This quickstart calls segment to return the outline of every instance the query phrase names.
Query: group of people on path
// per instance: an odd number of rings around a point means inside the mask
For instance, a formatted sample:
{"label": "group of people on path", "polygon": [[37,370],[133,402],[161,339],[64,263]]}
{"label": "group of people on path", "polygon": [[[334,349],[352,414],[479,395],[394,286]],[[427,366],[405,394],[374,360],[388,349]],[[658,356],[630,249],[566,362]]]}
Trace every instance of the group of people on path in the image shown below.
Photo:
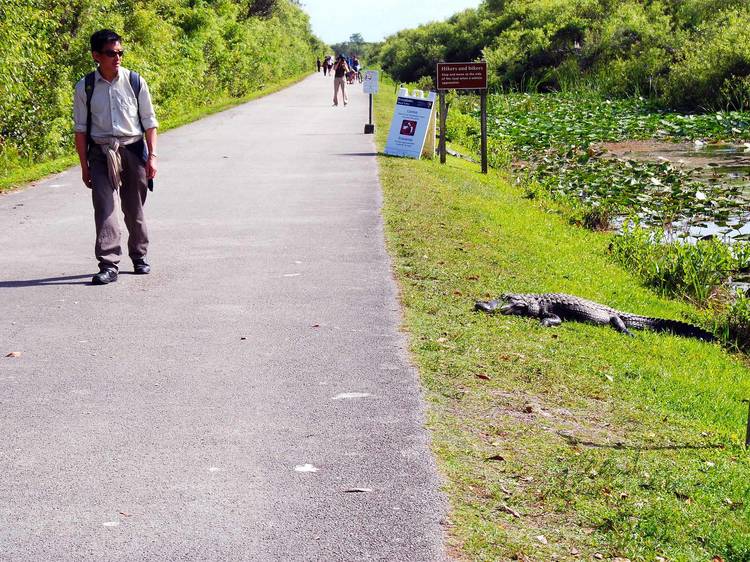
{"label": "group of people on path", "polygon": [[322,63],[319,57],[316,62],[318,73],[322,68],[324,76],[333,74],[334,78],[334,86],[333,105],[338,107],[338,91],[341,90],[343,104],[345,107],[348,103],[348,97],[346,91],[346,83],[353,84],[355,79],[360,78],[360,63],[356,55],[347,57],[340,54],[335,61],[332,56],[326,55]]}

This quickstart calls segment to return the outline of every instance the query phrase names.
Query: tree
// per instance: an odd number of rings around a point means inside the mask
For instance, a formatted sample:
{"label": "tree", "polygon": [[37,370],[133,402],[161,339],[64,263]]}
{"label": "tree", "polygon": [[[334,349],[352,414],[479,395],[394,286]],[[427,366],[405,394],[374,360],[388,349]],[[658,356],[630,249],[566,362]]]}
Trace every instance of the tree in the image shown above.
{"label": "tree", "polygon": [[271,16],[273,12],[274,8],[276,4],[276,0],[254,0],[249,7],[248,13],[248,17],[258,17],[267,18]]}

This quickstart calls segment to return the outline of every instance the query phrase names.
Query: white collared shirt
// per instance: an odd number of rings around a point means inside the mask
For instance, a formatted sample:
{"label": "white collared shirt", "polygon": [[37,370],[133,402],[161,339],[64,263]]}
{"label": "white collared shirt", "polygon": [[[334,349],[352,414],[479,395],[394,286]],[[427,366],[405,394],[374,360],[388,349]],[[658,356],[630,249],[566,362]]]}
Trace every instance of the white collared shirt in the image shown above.
{"label": "white collared shirt", "polygon": [[[95,73],[95,81],[91,104],[91,137],[101,139],[111,137],[139,137],[143,135],[139,122],[139,106],[140,108],[140,119],[145,130],[158,127],[148,87],[145,80],[141,77],[141,88],[137,101],[129,80],[131,71],[121,67],[116,77],[110,82],[103,78],[97,69]],[[76,132],[86,132],[87,118],[85,79],[81,79],[76,85],[74,101],[74,128]]]}

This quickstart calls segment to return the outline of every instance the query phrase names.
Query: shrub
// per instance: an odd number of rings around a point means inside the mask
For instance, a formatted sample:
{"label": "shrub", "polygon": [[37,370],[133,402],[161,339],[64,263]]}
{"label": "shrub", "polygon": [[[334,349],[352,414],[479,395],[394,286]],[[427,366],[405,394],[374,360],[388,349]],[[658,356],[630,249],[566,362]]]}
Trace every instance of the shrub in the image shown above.
{"label": "shrub", "polygon": [[456,108],[452,108],[447,112],[446,125],[446,137],[448,141],[454,142],[469,147],[480,134],[480,124],[478,120],[472,116],[463,113]]}
{"label": "shrub", "polygon": [[[469,149],[477,156],[481,153],[481,138],[480,123],[475,117],[462,113],[458,107],[453,107],[447,112],[446,127],[446,139]],[[506,140],[491,137],[487,138],[487,147],[488,165],[495,168],[506,168],[510,166],[512,159],[512,154],[510,146]]]}
{"label": "shrub", "polygon": [[680,53],[680,59],[673,67],[666,84],[666,95],[668,103],[677,107],[692,109],[698,107],[715,110],[726,108],[733,109],[744,106],[750,96],[750,25],[750,11],[747,9],[727,12],[717,19],[700,27],[696,35]]}
{"label": "shrub", "polygon": [[750,243],[739,243],[729,246],[716,240],[700,241],[694,244],[677,241],[666,243],[655,230],[643,229],[636,224],[626,227],[622,235],[614,237],[610,247],[611,252],[615,259],[638,274],[646,284],[666,295],[685,298],[706,309],[704,323],[725,343],[744,351],[750,350],[750,299],[743,289],[731,290],[728,283],[734,273],[747,270],[750,266]]}
{"label": "shrub", "polygon": [[308,16],[291,0],[225,0],[218,2],[194,2],[190,0],[156,0],[152,2],[101,0],[3,0],[0,6],[0,177],[7,175],[12,169],[59,156],[72,150],[72,101],[74,84],[93,67],[88,44],[90,34],[103,27],[116,29],[124,36],[127,54],[124,65],[141,73],[148,80],[159,118],[163,121],[199,106],[228,97],[242,97],[268,83],[311,68],[316,54],[322,52],[323,44],[311,34]]}
{"label": "shrub", "polygon": [[491,88],[532,92],[593,87],[603,94],[619,96],[644,95],[680,109],[692,110],[747,107],[750,99],[750,4],[745,0],[678,0],[645,2],[641,0],[486,0],[475,10],[467,10],[443,22],[432,23],[388,37],[378,51],[383,68],[401,81],[415,82],[423,76],[433,76],[437,61],[475,60],[483,55],[489,64]]}
{"label": "shrub", "polygon": [[[611,247],[612,255],[619,261],[636,271],[644,280],[646,284],[667,295],[683,297],[700,305],[707,305],[712,297],[723,288],[731,275],[744,266],[740,262],[743,252],[715,239],[701,240],[694,244],[681,241],[666,242],[659,231],[641,228],[637,224],[633,226],[626,226],[622,234],[614,238]],[[745,245],[739,244],[740,249]]]}

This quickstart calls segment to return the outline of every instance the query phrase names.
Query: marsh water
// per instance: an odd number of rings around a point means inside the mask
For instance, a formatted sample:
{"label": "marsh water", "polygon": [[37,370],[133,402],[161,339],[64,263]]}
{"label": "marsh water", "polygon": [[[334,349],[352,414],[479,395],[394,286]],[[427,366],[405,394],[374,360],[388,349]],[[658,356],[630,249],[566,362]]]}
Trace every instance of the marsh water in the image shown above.
{"label": "marsh water", "polygon": [[727,242],[750,238],[750,143],[739,144],[694,142],[684,143],[672,143],[657,141],[628,141],[616,143],[602,143],[597,147],[603,151],[603,157],[642,162],[667,162],[675,167],[690,171],[695,179],[706,185],[706,193],[699,190],[696,194],[697,198],[717,197],[724,199],[724,208],[728,202],[730,211],[720,218],[707,216],[683,218],[671,225],[672,232],[679,237],[695,240],[717,237]]}

